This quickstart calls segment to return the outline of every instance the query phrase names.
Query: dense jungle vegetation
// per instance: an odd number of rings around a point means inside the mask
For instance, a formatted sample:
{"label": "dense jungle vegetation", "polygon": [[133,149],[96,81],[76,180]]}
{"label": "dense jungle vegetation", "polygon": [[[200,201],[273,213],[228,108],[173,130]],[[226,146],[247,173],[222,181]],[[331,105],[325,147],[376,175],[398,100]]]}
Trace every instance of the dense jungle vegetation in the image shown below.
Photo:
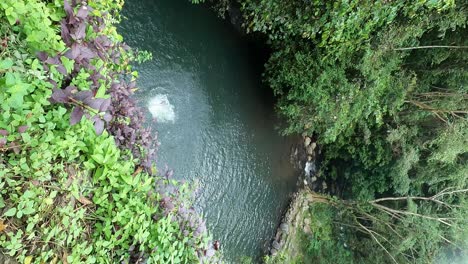
{"label": "dense jungle vegetation", "polygon": [[135,81],[138,73],[132,70],[130,63],[151,59],[151,54],[131,50],[123,41],[115,28],[123,2],[119,0],[80,1],[72,0],[1,0],[0,5],[0,236],[0,263],[197,263],[217,260],[218,255],[210,244],[204,223],[190,206],[191,194],[187,186],[179,184],[168,178],[170,173],[158,172],[150,162],[156,141],[150,132],[142,127],[143,115],[130,97],[135,89]]}
{"label": "dense jungle vegetation", "polygon": [[[320,174],[345,184],[339,197],[322,196],[311,208],[313,237],[305,237],[304,255],[297,259],[297,263],[422,263],[468,261],[468,195],[468,121],[468,31],[467,26],[468,2],[452,0],[422,0],[418,1],[386,0],[303,1],[259,0],[213,1],[212,5],[222,14],[238,7],[243,15],[243,27],[247,33],[266,36],[272,54],[265,66],[264,79],[278,98],[277,111],[288,120],[288,126],[284,130],[285,134],[303,133],[316,136],[324,151]],[[272,263],[283,263],[281,255],[268,260]]]}
{"label": "dense jungle vegetation", "polygon": [[[462,263],[468,259],[468,132],[468,31],[467,26],[468,2],[452,0],[377,0],[373,1],[357,0],[329,1],[306,0],[212,0],[214,6],[221,14],[235,7],[241,8],[245,32],[265,36],[272,53],[265,67],[264,79],[278,98],[277,111],[289,121],[283,133],[315,135],[323,151],[320,175],[345,183],[339,196],[318,194],[308,208],[312,235],[300,234],[305,244],[293,261],[299,263]],[[0,262],[13,261],[20,263],[184,263],[217,262],[220,256],[212,247],[202,219],[190,208],[190,189],[169,179],[170,172],[158,172],[151,163],[156,138],[142,126],[143,116],[131,98],[138,75],[129,64],[151,59],[151,54],[131,50],[116,31],[123,0],[1,0],[0,8]],[[267,263],[284,263],[288,252],[265,258]]]}

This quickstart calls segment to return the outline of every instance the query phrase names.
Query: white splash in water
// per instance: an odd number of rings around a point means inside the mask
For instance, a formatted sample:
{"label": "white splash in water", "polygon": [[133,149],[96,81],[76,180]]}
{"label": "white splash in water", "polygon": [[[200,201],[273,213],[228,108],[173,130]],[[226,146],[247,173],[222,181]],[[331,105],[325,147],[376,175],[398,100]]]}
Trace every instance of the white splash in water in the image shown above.
{"label": "white splash in water", "polygon": [[174,106],[170,104],[167,95],[162,94],[158,94],[149,100],[148,107],[149,110],[153,117],[154,118],[155,118],[157,122],[165,123],[170,122],[174,122],[175,118]]}

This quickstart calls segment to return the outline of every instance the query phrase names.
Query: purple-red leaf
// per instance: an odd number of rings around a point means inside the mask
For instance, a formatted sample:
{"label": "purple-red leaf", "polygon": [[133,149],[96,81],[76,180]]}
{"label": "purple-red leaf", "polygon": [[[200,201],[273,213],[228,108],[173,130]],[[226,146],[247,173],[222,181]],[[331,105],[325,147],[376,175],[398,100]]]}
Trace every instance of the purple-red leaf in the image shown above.
{"label": "purple-red leaf", "polygon": [[100,112],[106,112],[109,107],[111,103],[111,99],[109,97],[108,99],[104,99],[104,100],[99,109]]}
{"label": "purple-red leaf", "polygon": [[80,122],[84,114],[83,108],[76,106],[73,110],[71,114],[70,123],[70,125],[74,125]]}
{"label": "purple-red leaf", "polygon": [[80,40],[84,39],[86,31],[86,25],[85,23],[81,23],[77,26],[79,27],[76,27],[71,35],[71,37],[75,40]]}
{"label": "purple-red leaf", "polygon": [[56,57],[49,57],[44,61],[49,64],[57,65],[61,64],[61,63],[58,56],[54,56]]}
{"label": "purple-red leaf", "polygon": [[83,91],[79,91],[74,97],[76,100],[86,103],[85,104],[92,98],[93,94],[91,91],[87,90]]}
{"label": "purple-red leaf", "polygon": [[68,97],[64,92],[63,90],[54,88],[53,91],[51,98],[52,98],[54,102],[60,103],[64,103],[68,102]]}
{"label": "purple-red leaf", "polygon": [[78,11],[76,15],[76,17],[77,17],[83,20],[88,16],[90,9],[90,7],[85,6],[81,6]]}
{"label": "purple-red leaf", "polygon": [[112,119],[112,115],[108,113],[105,113],[103,117],[103,118],[106,122],[110,122]]}
{"label": "purple-red leaf", "polygon": [[50,79],[47,80],[52,84],[54,88],[57,88],[57,84],[58,85],[56,81],[50,78]]}
{"label": "purple-red leaf", "polygon": [[99,119],[95,121],[94,126],[95,130],[98,135],[101,135],[104,129],[104,121],[103,121],[100,119]]}
{"label": "purple-red leaf", "polygon": [[87,99],[85,103],[90,107],[94,109],[99,110],[101,106],[105,99],[99,98],[95,98],[97,99],[88,100]]}
{"label": "purple-red leaf", "polygon": [[24,133],[29,127],[30,126],[24,125],[19,127],[18,128],[18,132],[20,133]]}
{"label": "purple-red leaf", "polygon": [[68,17],[73,17],[73,9],[70,4],[68,0],[64,0],[64,9]]}
{"label": "purple-red leaf", "polygon": [[57,71],[63,75],[66,76],[67,74],[67,72],[64,66],[60,63],[60,64],[57,65]]}
{"label": "purple-red leaf", "polygon": [[76,43],[74,43],[73,45],[72,43],[71,49],[67,50],[68,51],[64,54],[68,59],[72,59],[75,60],[78,56],[80,52],[80,45]]}
{"label": "purple-red leaf", "polygon": [[66,95],[68,96],[72,96],[72,94],[78,89],[75,86],[71,85],[69,86],[68,86],[63,90]]}
{"label": "purple-red leaf", "polygon": [[48,54],[46,52],[42,51],[40,52],[39,52],[36,54],[40,61],[46,61],[48,57]]}
{"label": "purple-red leaf", "polygon": [[90,48],[89,48],[85,46],[80,46],[80,53],[79,57],[83,59],[91,59],[97,56],[96,55]]}
{"label": "purple-red leaf", "polygon": [[0,148],[5,146],[6,142],[7,144],[7,139],[5,138],[0,138]]}
{"label": "purple-red leaf", "polygon": [[0,129],[0,135],[4,136],[8,136],[9,134],[10,133],[6,130],[2,129]]}
{"label": "purple-red leaf", "polygon": [[67,45],[70,45],[71,43],[71,37],[69,29],[64,20],[63,20],[60,22],[61,26],[61,36],[64,41]]}
{"label": "purple-red leaf", "polygon": [[11,142],[9,145],[10,148],[13,149],[13,150],[15,154],[19,154],[21,151],[20,145],[19,144],[15,142]]}

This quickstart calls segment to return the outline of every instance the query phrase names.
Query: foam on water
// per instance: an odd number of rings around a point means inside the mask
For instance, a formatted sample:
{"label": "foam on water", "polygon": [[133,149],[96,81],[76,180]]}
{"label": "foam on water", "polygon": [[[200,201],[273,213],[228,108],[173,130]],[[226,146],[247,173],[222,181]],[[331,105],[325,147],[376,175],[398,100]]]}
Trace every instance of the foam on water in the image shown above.
{"label": "foam on water", "polygon": [[169,101],[167,95],[163,94],[158,94],[149,100],[148,107],[149,110],[153,117],[154,118],[155,118],[157,122],[163,123],[174,122],[175,120],[175,116],[174,107]]}

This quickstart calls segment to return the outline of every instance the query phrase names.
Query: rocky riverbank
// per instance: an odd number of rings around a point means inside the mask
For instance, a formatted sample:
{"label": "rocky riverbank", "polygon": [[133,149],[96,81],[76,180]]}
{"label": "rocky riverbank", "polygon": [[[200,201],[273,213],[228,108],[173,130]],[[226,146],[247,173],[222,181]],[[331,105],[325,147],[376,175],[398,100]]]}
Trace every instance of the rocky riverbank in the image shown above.
{"label": "rocky riverbank", "polygon": [[[273,259],[279,255],[282,263],[290,263],[295,259],[300,257],[302,246],[301,242],[303,236],[312,237],[312,231],[310,227],[310,217],[308,217],[309,211],[309,205],[313,200],[313,196],[310,188],[302,187],[295,194],[291,202],[290,206],[283,219],[271,244],[269,251],[269,259]],[[272,263],[277,263],[276,261],[272,261]]]}
{"label": "rocky riverbank", "polygon": [[284,247],[290,248],[288,252],[294,249],[294,239],[297,235],[297,229],[304,230],[304,233],[312,233],[308,223],[303,223],[303,214],[308,207],[308,203],[311,199],[311,195],[311,191],[322,192],[326,192],[328,188],[328,184],[320,176],[317,169],[321,152],[320,148],[317,144],[314,137],[303,134],[296,144],[291,147],[290,161],[298,171],[298,190],[293,196],[289,206],[278,227],[275,235],[271,242],[268,252],[271,256],[275,256],[278,252],[282,251]]}

